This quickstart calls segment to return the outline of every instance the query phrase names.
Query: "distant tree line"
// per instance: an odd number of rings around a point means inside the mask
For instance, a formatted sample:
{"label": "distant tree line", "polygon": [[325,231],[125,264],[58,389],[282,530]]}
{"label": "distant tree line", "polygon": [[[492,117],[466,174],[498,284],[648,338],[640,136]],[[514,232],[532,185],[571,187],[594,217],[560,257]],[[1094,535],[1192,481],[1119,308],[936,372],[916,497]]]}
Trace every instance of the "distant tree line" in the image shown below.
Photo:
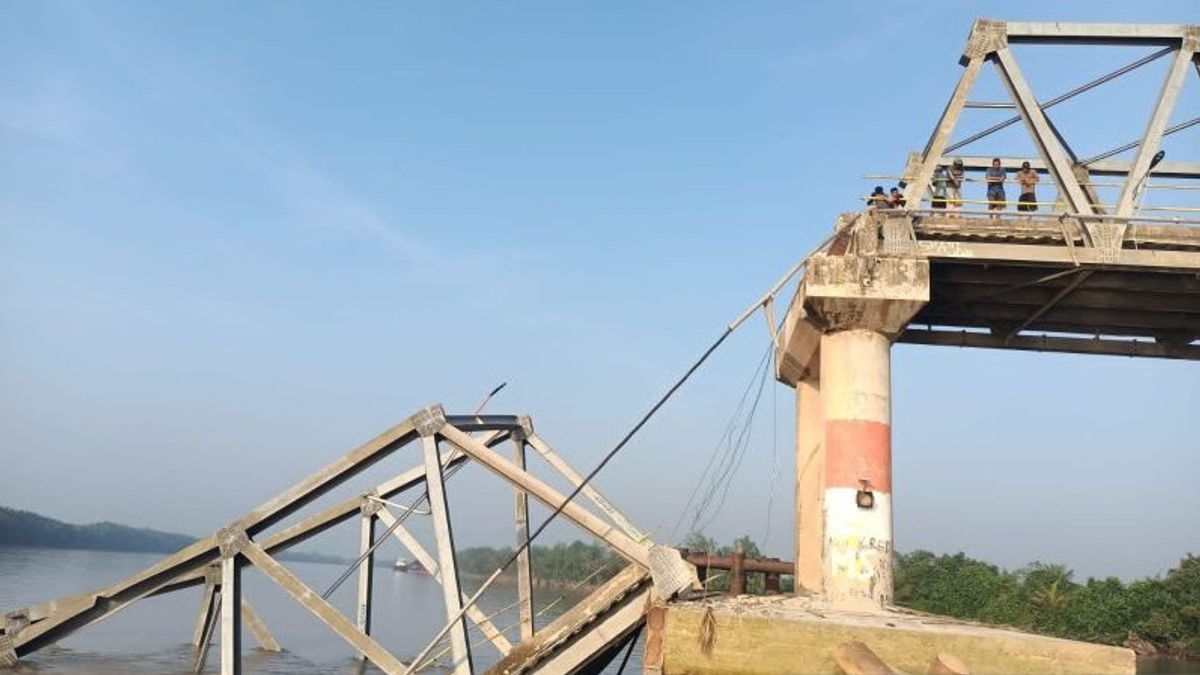
{"label": "distant tree line", "polygon": [[1163,577],[1146,578],[1126,583],[1114,577],[1075,582],[1073,572],[1062,565],[1035,563],[1011,572],[961,554],[943,556],[920,550],[897,556],[895,571],[895,604],[942,615],[1013,626],[1053,636],[1130,647],[1142,653],[1160,653],[1200,659],[1200,557],[1189,554]]}
{"label": "distant tree line", "polygon": [[[588,585],[600,584],[612,577],[628,563],[605,545],[577,541],[570,543],[560,543],[549,546],[531,546],[531,567],[536,582],[564,585],[587,581]],[[473,547],[457,551],[457,559],[460,570],[466,573],[481,575],[489,575],[512,556],[514,548]],[[516,575],[515,567],[510,567],[505,572]]]}
{"label": "distant tree line", "polygon": [[173,552],[185,547],[195,541],[195,537],[143,528],[135,528],[108,522],[103,522],[86,525],[73,525],[32,513],[0,506],[0,546],[11,546],[152,552]]}
{"label": "distant tree line", "polygon": [[[137,552],[173,553],[195,542],[197,537],[145,528],[136,528],[109,522],[80,525],[70,524],[27,511],[0,506],[0,547],[16,547],[98,550]],[[333,564],[349,564],[351,560],[343,557],[298,551],[285,551],[279,557],[284,560]]]}

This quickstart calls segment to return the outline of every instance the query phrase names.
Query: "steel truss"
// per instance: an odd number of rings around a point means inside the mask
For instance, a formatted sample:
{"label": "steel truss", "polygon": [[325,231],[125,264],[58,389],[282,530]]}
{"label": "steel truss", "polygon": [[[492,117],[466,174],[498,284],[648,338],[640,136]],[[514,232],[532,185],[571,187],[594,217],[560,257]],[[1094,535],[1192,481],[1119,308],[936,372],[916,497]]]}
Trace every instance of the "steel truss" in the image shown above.
{"label": "steel truss", "polygon": [[[475,671],[467,624],[475,626],[504,661],[505,673],[532,668],[534,659],[578,668],[628,642],[640,626],[649,589],[650,541],[591,484],[579,491],[598,511],[586,509],[528,470],[525,459],[530,447],[562,478],[577,488],[583,479],[535,432],[529,417],[504,415],[446,415],[438,404],[423,409],[213,533],[138,574],[106,588],[6,612],[0,642],[0,665],[10,664],[144,598],[202,585],[201,603],[191,641],[195,648],[194,670],[201,672],[213,634],[219,629],[221,674],[241,673],[241,635],[243,621],[265,650],[279,651],[278,642],[242,595],[242,569],[253,565],[354,649],[355,654],[388,673],[412,673],[425,663],[405,663],[372,637],[373,553],[379,544],[375,527],[382,525],[442,587],[454,673],[467,674]],[[513,487],[516,545],[528,540],[528,498],[540,501],[628,561],[630,566],[575,609],[540,630],[534,623],[531,562],[528,549],[515,562],[518,579],[519,642],[517,646],[462,594],[445,482],[450,473],[467,462],[478,463]],[[278,554],[345,521],[357,523],[360,532],[355,617],[347,617],[278,561]],[[335,487],[404,447],[419,445],[421,464],[286,527],[271,529]],[[389,501],[395,496],[424,486],[426,493],[417,502],[427,500],[436,540],[435,550],[427,550],[401,522],[413,510]],[[598,636],[579,629],[592,623],[606,627]],[[511,457],[497,451],[503,445],[511,445]]]}

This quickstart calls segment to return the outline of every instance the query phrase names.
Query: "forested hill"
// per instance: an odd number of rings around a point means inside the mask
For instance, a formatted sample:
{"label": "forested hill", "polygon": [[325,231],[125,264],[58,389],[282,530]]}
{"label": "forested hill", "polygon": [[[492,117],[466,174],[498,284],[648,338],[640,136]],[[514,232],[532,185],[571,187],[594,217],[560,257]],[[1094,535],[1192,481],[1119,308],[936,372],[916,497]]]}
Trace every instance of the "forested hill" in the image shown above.
{"label": "forested hill", "polygon": [[[30,512],[0,506],[0,547],[16,547],[98,550],[133,552],[173,553],[195,542],[197,537],[145,528],[138,528],[107,522],[79,525],[66,523]],[[278,555],[283,560],[332,564],[347,564],[350,559],[313,552],[289,550]]]}
{"label": "forested hill", "polygon": [[0,546],[22,546],[52,548],[90,549],[168,553],[176,551],[194,542],[196,537],[144,528],[135,528],[108,522],[80,525],[69,524],[33,513],[0,506]]}

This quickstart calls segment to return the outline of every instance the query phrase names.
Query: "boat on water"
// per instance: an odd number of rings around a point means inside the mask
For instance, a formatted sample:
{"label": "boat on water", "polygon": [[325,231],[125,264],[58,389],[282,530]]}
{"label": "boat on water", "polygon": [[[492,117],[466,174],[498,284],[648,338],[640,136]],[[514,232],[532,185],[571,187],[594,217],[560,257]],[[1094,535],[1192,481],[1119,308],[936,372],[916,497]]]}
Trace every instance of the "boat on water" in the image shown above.
{"label": "boat on water", "polygon": [[429,571],[418,561],[411,561],[405,558],[401,557],[396,560],[393,567],[394,571],[407,573],[422,574],[428,575]]}

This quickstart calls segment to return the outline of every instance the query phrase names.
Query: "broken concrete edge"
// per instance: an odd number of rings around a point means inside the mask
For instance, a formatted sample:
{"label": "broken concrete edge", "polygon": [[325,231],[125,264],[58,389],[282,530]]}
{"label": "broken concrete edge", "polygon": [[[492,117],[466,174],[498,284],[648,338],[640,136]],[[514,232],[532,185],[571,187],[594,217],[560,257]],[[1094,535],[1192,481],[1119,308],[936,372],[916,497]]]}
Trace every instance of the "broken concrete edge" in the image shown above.
{"label": "broken concrete edge", "polygon": [[877,255],[832,255],[819,253],[809,259],[806,273],[785,316],[781,339],[775,353],[778,380],[794,388],[801,379],[820,377],[820,340],[825,334],[850,329],[864,329],[882,333],[894,341],[930,298],[929,261],[918,257]]}

